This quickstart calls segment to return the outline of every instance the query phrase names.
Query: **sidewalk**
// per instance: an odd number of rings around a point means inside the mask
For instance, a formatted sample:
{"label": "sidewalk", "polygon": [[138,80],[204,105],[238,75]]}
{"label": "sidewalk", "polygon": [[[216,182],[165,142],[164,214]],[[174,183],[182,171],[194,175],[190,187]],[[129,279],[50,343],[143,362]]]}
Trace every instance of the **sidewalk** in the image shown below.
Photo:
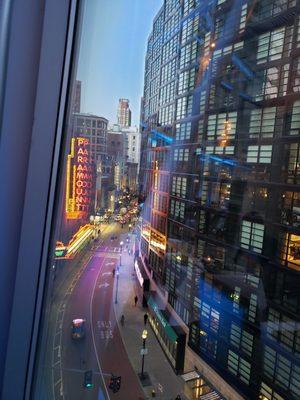
{"label": "sidewalk", "polygon": [[[126,247],[122,254],[122,265],[120,269],[118,291],[118,304],[114,304],[116,316],[123,341],[129,358],[136,374],[141,373],[142,358],[140,351],[142,347],[142,340],[141,336],[143,329],[145,329],[143,317],[146,311],[142,306],[142,301],[140,293],[137,289],[138,282],[134,270],[134,266],[133,255],[129,256]],[[146,342],[146,346],[148,353],[145,357],[145,362],[144,371],[148,373],[152,384],[143,388],[147,399],[152,398],[151,393],[154,388],[157,399],[174,400],[179,393],[182,399],[186,399],[183,393],[184,381],[180,376],[176,375],[157,340],[152,330],[151,326],[147,323],[148,336]],[[125,317],[125,323],[123,327],[119,324],[122,313]],[[129,244],[131,250],[134,242],[134,235],[129,235],[131,240]],[[139,298],[137,306],[134,306],[134,298],[136,294]],[[122,239],[126,246],[126,239],[127,235],[122,235]],[[115,277],[114,294],[116,289],[116,279]]]}

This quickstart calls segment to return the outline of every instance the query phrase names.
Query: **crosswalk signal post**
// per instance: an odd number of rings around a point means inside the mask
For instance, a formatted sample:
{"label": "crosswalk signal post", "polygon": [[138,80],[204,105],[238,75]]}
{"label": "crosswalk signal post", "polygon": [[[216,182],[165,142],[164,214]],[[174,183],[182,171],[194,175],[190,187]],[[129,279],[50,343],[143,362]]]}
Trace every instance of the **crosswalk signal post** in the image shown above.
{"label": "crosswalk signal post", "polygon": [[88,389],[92,389],[93,387],[93,371],[91,370],[87,370],[89,371],[85,371],[84,376],[84,387]]}

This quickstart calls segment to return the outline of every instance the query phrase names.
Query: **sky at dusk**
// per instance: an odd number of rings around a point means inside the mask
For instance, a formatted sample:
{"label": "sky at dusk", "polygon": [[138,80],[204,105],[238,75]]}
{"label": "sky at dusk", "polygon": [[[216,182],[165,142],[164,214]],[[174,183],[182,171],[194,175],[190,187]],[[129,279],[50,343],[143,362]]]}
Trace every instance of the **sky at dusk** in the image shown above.
{"label": "sky at dusk", "polygon": [[110,123],[116,123],[117,106],[119,98],[129,98],[132,112],[132,125],[139,125],[140,99],[143,93],[144,70],[145,54],[147,39],[151,31],[153,20],[164,0],[87,0],[85,8],[77,79],[82,80],[81,112],[91,113],[102,116],[108,119]]}

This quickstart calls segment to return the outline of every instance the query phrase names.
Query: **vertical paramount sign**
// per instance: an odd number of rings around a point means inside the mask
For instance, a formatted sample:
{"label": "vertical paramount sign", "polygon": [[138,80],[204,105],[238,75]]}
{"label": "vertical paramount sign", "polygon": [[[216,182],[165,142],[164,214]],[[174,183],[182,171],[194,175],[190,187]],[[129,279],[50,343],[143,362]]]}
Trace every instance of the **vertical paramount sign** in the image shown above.
{"label": "vertical paramount sign", "polygon": [[71,150],[67,160],[66,183],[66,215],[67,219],[77,219],[86,218],[90,211],[93,197],[94,168],[90,161],[88,145],[89,147],[89,139],[80,137],[71,139]]}

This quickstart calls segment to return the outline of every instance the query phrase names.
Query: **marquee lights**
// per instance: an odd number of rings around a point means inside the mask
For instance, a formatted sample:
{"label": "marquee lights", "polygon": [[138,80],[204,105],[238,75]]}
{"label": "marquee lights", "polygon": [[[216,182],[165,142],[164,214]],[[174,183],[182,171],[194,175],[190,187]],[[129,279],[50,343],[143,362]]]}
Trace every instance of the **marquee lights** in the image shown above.
{"label": "marquee lights", "polygon": [[89,212],[91,205],[93,196],[94,184],[93,186],[94,174],[94,169],[89,160],[89,152],[88,147],[90,142],[88,138],[78,137],[76,138],[72,138],[71,143],[71,150],[68,156],[67,161],[66,193],[66,215],[67,219],[77,219],[86,218]]}

